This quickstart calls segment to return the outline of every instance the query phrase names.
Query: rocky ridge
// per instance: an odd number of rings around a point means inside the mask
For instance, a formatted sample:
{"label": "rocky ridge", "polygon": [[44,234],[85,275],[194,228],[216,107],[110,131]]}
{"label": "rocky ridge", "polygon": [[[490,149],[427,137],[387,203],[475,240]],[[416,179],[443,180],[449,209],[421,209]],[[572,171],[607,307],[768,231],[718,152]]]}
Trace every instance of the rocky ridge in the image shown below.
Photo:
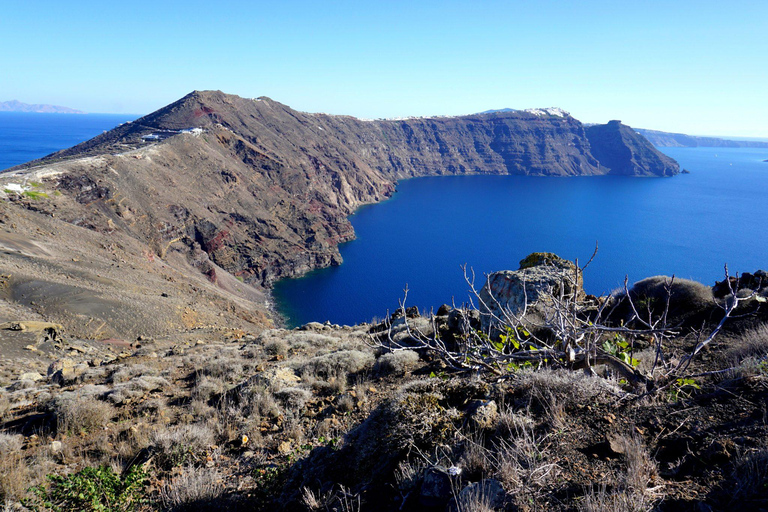
{"label": "rocky ridge", "polygon": [[[361,205],[384,200],[394,192],[397,180],[427,175],[508,174],[571,176],[611,174],[668,176],[677,172],[678,164],[658,152],[628,127],[613,123],[604,130],[588,128],[562,110],[544,109],[449,117],[367,121],[351,117],[299,112],[268,98],[248,99],[213,91],[194,92],[168,106],[69,149],[9,170],[0,176],[7,237],[18,236],[18,225],[38,226],[46,235],[35,239],[36,228],[25,232],[40,246],[60,244],[62,233],[83,240],[83,248],[70,248],[62,266],[69,266],[72,258],[86,262],[98,254],[127,262],[126,253],[155,258],[185,276],[182,281],[196,287],[201,277],[226,295],[243,288],[236,301],[248,300],[249,294],[261,294],[276,279],[299,276],[310,270],[341,263],[337,245],[356,236],[346,217]],[[27,251],[22,267],[40,263],[40,254]],[[23,281],[30,270],[16,271],[14,279]],[[77,285],[93,289],[85,278]],[[79,236],[73,226],[91,233]],[[252,307],[264,311],[263,300]]]}

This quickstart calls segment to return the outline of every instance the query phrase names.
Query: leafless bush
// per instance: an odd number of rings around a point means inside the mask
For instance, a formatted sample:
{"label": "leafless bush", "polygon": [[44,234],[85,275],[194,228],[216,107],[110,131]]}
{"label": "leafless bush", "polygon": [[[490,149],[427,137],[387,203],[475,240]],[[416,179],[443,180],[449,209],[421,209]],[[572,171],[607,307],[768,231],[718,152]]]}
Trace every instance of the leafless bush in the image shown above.
{"label": "leafless bush", "polygon": [[222,496],[226,490],[223,477],[216,468],[200,468],[190,465],[183,468],[180,474],[164,485],[160,491],[160,499],[165,510],[176,511],[196,510],[202,505],[211,503]]}
{"label": "leafless bush", "polygon": [[[500,375],[528,366],[538,369],[544,367],[583,370],[591,374],[620,379],[633,386],[634,392],[642,395],[664,391],[685,375],[695,357],[711,343],[740,304],[750,300],[754,294],[739,295],[737,286],[729,285],[731,294],[716,304],[709,289],[701,284],[673,278],[654,278],[640,282],[630,291],[625,280],[624,292],[608,298],[587,297],[581,288],[583,268],[561,259],[556,265],[546,264],[536,272],[526,272],[523,265],[516,275],[498,274],[489,275],[481,292],[474,286],[475,274],[464,273],[471,292],[479,303],[482,331],[471,320],[473,309],[460,316],[465,319],[453,335],[443,339],[434,316],[429,328],[420,328],[418,322],[410,322],[405,305],[408,291],[400,305],[399,324],[391,320],[386,331],[372,336],[371,344],[379,349],[398,351],[418,349],[429,352],[441,360],[450,370],[464,372],[488,372]],[[683,308],[718,306],[722,311],[722,320],[707,334],[699,332],[693,350],[673,363],[666,352],[669,339],[679,334],[670,323],[671,306]],[[653,350],[653,361],[647,374],[638,370],[637,348],[646,346],[649,340]],[[498,292],[510,295],[502,300],[494,296]],[[664,298],[659,305],[648,306],[657,298]],[[725,267],[726,283],[733,283]],[[616,313],[619,306],[624,308],[624,314]]]}
{"label": "leafless bush", "polygon": [[380,373],[385,374],[404,375],[416,367],[419,361],[418,353],[410,350],[399,351],[386,353],[379,357],[376,363],[375,370]]}
{"label": "leafless bush", "polygon": [[92,431],[103,426],[116,415],[116,410],[111,405],[90,396],[82,396],[62,395],[53,400],[53,409],[56,420],[57,431],[61,433],[69,432],[78,433],[84,431]]}

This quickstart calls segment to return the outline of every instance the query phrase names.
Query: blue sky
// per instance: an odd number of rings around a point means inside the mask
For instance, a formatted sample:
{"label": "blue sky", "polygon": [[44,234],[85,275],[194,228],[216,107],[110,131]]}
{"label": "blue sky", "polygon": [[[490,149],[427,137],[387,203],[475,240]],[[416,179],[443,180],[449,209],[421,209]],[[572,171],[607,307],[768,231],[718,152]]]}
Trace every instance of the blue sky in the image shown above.
{"label": "blue sky", "polygon": [[416,115],[456,115],[496,108],[562,107],[586,123],[619,119],[633,126],[697,134],[768,137],[768,1],[644,1],[624,2],[596,0],[482,1],[250,1],[60,2],[31,0],[5,3],[0,21],[0,47],[4,48],[0,76],[0,99],[63,105],[92,112],[148,113],[196,89],[217,89],[247,97],[268,96],[298,109],[373,118]]}

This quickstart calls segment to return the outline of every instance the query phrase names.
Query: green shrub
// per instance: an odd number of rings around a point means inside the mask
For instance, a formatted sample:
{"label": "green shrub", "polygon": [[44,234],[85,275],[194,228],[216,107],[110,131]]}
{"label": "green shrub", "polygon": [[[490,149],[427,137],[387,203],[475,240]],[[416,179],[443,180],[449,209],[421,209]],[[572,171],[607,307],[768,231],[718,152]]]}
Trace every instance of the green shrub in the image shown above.
{"label": "green shrub", "polygon": [[44,484],[31,489],[37,499],[35,503],[24,503],[32,510],[49,510],[57,512],[93,511],[104,512],[116,512],[131,511],[145,502],[142,497],[146,483],[147,476],[143,468],[137,465],[132,467],[121,477],[108,466],[90,467],[66,476],[47,475],[50,485],[46,490]]}

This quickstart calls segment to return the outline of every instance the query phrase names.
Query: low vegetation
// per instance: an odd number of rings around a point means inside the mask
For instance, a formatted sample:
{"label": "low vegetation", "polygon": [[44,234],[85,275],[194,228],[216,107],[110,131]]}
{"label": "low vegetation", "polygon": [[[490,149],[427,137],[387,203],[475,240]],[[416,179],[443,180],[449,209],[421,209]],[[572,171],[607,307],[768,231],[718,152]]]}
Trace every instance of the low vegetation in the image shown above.
{"label": "low vegetation", "polygon": [[[768,337],[762,304],[765,288],[747,289],[735,284],[727,295],[684,281],[654,278],[602,299],[562,293],[534,318],[508,311],[496,337],[489,328],[483,335],[482,312],[445,306],[431,317],[405,307],[378,324],[345,327],[311,324],[295,330],[271,329],[256,333],[197,328],[173,337],[148,340],[99,364],[62,343],[60,350],[73,361],[52,366],[79,371],[9,381],[0,391],[0,502],[5,510],[286,510],[425,510],[478,511],[505,510],[617,511],[758,509],[766,506],[767,462]],[[567,359],[562,335],[551,336],[558,310],[571,312],[571,322],[585,336],[568,338],[586,357]]]}

